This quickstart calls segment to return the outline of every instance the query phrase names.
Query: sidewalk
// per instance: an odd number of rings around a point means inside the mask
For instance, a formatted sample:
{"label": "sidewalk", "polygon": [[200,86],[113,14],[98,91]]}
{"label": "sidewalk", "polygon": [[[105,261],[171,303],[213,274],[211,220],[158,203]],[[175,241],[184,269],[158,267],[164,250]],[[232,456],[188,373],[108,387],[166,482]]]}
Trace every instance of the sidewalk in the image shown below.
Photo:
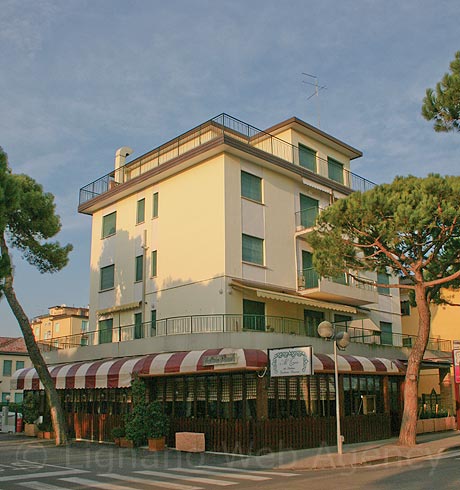
{"label": "sidewalk", "polygon": [[441,433],[425,434],[417,437],[417,445],[412,448],[399,447],[397,438],[356,444],[344,445],[342,455],[337,454],[337,446],[279,452],[228,463],[227,466],[251,469],[274,468],[296,470],[326,469],[351,467],[376,464],[388,462],[405,461],[412,459],[436,455],[456,448],[460,449],[460,431],[450,431]]}

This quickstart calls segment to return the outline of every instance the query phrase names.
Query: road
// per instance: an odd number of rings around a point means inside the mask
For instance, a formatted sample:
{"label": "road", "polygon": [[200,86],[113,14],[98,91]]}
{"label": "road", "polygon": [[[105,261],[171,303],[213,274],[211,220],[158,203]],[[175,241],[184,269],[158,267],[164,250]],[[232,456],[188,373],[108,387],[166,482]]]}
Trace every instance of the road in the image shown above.
{"label": "road", "polygon": [[214,490],[220,488],[258,490],[286,489],[293,490],[322,490],[330,488],[341,490],[371,489],[376,490],[396,489],[407,490],[420,490],[438,488],[445,490],[460,488],[460,450],[452,451],[436,457],[364,467],[332,470],[302,471],[290,471],[266,468],[249,470],[226,466],[242,459],[234,456],[214,454],[192,454],[169,451],[154,453],[142,450],[119,449],[109,445],[76,444],[63,448],[56,448],[51,442],[0,435],[0,490],[27,489],[39,490],[92,489],[118,490],[131,489]]}

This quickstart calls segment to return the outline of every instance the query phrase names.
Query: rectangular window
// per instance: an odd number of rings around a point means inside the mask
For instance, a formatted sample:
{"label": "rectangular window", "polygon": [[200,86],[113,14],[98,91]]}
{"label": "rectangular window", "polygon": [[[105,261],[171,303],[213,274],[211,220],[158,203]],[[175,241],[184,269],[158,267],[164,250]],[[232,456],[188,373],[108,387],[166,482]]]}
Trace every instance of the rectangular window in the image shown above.
{"label": "rectangular window", "polygon": [[103,217],[102,230],[102,238],[104,238],[112,235],[116,233],[116,212],[114,212]]}
{"label": "rectangular window", "polygon": [[16,361],[16,370],[23,369],[24,367],[24,361]]}
{"label": "rectangular window", "polygon": [[264,331],[265,329],[265,303],[261,302],[243,299],[243,327],[244,329]]}
{"label": "rectangular window", "polygon": [[60,324],[58,321],[56,324],[55,322],[54,329],[55,333],[59,333],[60,329]]}
{"label": "rectangular window", "polygon": [[159,196],[158,192],[157,192],[153,194],[153,204],[152,217],[154,218],[158,217],[159,209]]}
{"label": "rectangular window", "polygon": [[113,320],[111,317],[110,319],[100,320],[99,323],[99,344],[110,343],[112,342],[113,338],[112,339],[113,325]]}
{"label": "rectangular window", "polygon": [[156,310],[151,310],[151,335],[152,337],[156,336],[156,330],[157,314]]}
{"label": "rectangular window", "polygon": [[153,250],[151,254],[151,275],[152,277],[156,277],[157,275],[157,250]]}
{"label": "rectangular window", "polygon": [[304,309],[304,319],[305,335],[313,337],[319,337],[317,330],[318,326],[324,319],[324,313],[321,311],[312,310]]}
{"label": "rectangular window", "polygon": [[299,288],[317,288],[318,286],[319,276],[313,266],[313,256],[309,251],[302,250],[302,268],[299,279],[300,281]]}
{"label": "rectangular window", "polygon": [[403,300],[405,301],[401,301],[400,306],[401,306],[400,311],[401,309],[401,315],[404,316],[409,316],[410,314],[410,302],[407,300]]}
{"label": "rectangular window", "polygon": [[12,372],[12,360],[4,360],[3,363],[3,376],[11,376]]}
{"label": "rectangular window", "polygon": [[143,255],[140,255],[135,257],[135,281],[138,282],[143,280]]}
{"label": "rectangular window", "polygon": [[101,291],[113,288],[114,286],[114,265],[109,265],[111,266],[102,267],[100,270],[100,289]]}
{"label": "rectangular window", "polygon": [[316,164],[316,151],[306,146],[299,143],[299,165],[311,171],[316,173],[317,169]]}
{"label": "rectangular window", "polygon": [[89,321],[87,320],[82,320],[81,323],[81,332],[87,332],[88,330]]}
{"label": "rectangular window", "polygon": [[334,159],[330,157],[328,157],[328,175],[329,179],[333,180],[342,184],[343,184],[344,180],[343,169],[343,164]]}
{"label": "rectangular window", "polygon": [[305,228],[309,228],[315,226],[318,214],[319,208],[319,201],[308,196],[300,194],[300,224]]}
{"label": "rectangular window", "polygon": [[259,238],[244,234],[242,236],[242,261],[248,262],[260,265],[264,265],[264,255],[263,248],[264,240]]}
{"label": "rectangular window", "polygon": [[393,345],[392,330],[392,323],[388,322],[381,321],[380,323],[381,335],[381,344],[384,345]]}
{"label": "rectangular window", "polygon": [[8,392],[2,392],[2,404],[5,404],[9,403],[10,399],[10,393]]}
{"label": "rectangular window", "polygon": [[[382,273],[378,272],[377,277],[377,283],[380,284],[389,284],[389,275],[385,273]],[[390,294],[390,292],[389,288],[382,287],[378,287],[378,292],[381,294]]]}
{"label": "rectangular window", "polygon": [[19,404],[21,404],[23,401],[23,393],[15,393],[14,396],[14,403]]}
{"label": "rectangular window", "polygon": [[248,173],[244,171],[241,171],[241,196],[258,202],[262,202],[262,179],[252,174]]}
{"label": "rectangular window", "polygon": [[142,313],[135,313],[134,316],[134,337],[135,339],[139,339],[144,337],[143,332],[142,317]]}
{"label": "rectangular window", "polygon": [[136,224],[137,224],[141,223],[145,221],[145,199],[142,199],[137,201],[137,205]]}

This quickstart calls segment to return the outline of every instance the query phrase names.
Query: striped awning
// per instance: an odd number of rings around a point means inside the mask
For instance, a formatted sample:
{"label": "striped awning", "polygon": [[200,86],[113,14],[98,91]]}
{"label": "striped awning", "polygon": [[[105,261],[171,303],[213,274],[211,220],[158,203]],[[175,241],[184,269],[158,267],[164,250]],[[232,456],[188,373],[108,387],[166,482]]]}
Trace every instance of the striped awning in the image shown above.
{"label": "striped awning", "polygon": [[[145,377],[213,372],[244,371],[257,371],[266,367],[268,363],[266,351],[257,349],[238,349],[224,348],[181,352],[152,354],[140,357],[121,358],[68,364],[48,367],[57,389],[121,388],[130,386],[134,375]],[[374,374],[378,373],[401,374],[404,370],[403,363],[382,358],[368,358],[359,356],[343,355],[338,355],[338,368],[340,373],[365,373]],[[11,379],[11,390],[39,390],[43,388],[35,368],[25,368],[15,372]],[[314,357],[314,372],[334,372],[334,360],[333,355],[316,353]]]}

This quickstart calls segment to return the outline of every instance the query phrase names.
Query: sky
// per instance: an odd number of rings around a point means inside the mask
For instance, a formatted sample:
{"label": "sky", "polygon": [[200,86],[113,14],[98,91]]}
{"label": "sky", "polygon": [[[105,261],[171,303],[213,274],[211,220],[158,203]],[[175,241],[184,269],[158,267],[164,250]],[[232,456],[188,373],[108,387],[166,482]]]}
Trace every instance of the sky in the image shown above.
{"label": "sky", "polygon": [[[68,266],[59,273],[42,275],[25,262],[18,253],[14,255],[16,295],[30,318],[46,313],[52,305],[86,306],[89,301],[89,264],[91,217],[77,214],[79,188],[112,171],[115,149],[127,145],[135,150],[130,160],[223,112],[263,130],[294,115],[361,150],[364,156],[352,163],[352,171],[376,183],[391,182],[396,175],[426,176],[430,172],[459,176],[460,134],[435,134],[430,123],[421,117],[420,110],[426,88],[436,86],[460,47],[460,9],[458,0],[355,0],[344,2],[337,0],[231,0],[55,0],[0,0],[0,144],[7,153],[12,172],[29,174],[53,194],[63,227],[56,239],[74,246]],[[4,298],[0,300],[0,336],[20,336],[20,330]],[[313,98],[314,87],[305,82],[315,81],[302,73],[314,74],[324,88]]]}

